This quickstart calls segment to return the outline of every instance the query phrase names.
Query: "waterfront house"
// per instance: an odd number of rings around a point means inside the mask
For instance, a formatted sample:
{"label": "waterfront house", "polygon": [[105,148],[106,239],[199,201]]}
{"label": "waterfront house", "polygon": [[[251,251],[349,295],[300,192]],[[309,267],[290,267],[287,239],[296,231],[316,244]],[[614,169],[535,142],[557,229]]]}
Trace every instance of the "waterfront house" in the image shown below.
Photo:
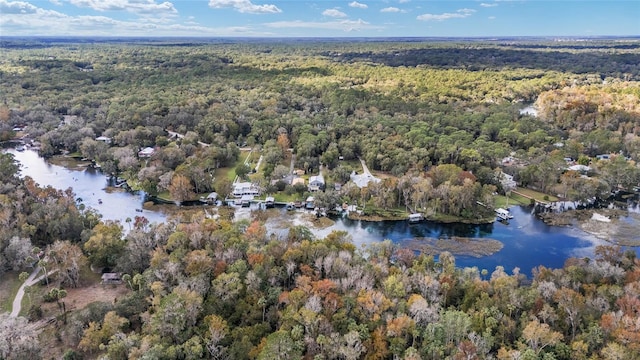
{"label": "waterfront house", "polygon": [[320,175],[310,177],[308,186],[308,190],[312,192],[324,190],[325,186],[325,182],[324,178],[321,173]]}
{"label": "waterfront house", "polygon": [[516,188],[517,184],[513,176],[503,172],[499,169],[498,177],[502,187],[505,191]]}
{"label": "waterfront house", "polygon": [[256,196],[260,195],[260,191],[259,187],[249,182],[237,182],[233,184],[233,188],[232,195],[235,197],[241,197],[245,195],[249,195]]}

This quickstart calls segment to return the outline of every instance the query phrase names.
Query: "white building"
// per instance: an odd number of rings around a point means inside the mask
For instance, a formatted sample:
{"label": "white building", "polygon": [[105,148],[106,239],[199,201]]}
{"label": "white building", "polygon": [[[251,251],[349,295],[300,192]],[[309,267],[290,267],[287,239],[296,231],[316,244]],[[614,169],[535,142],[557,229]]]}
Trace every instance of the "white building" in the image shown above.
{"label": "white building", "polygon": [[569,167],[568,166],[568,170],[574,171],[582,173],[586,173],[592,170],[591,167],[585,165],[577,164]]}
{"label": "white building", "polygon": [[154,155],[155,153],[155,149],[151,147],[146,147],[138,152],[138,157],[143,158],[148,158]]}
{"label": "white building", "polygon": [[517,187],[517,184],[513,176],[500,171],[499,174],[499,180],[501,184],[503,189],[506,191],[513,189]]}
{"label": "white building", "polygon": [[318,174],[320,175],[310,177],[308,186],[308,190],[312,192],[324,190],[325,186],[325,182],[323,177],[322,174]]}
{"label": "white building", "polygon": [[354,170],[350,176],[351,181],[355,183],[358,188],[362,188],[366,187],[369,183],[370,182],[378,183],[381,182],[381,179],[374,176],[369,173],[365,173],[360,175],[356,174]]}
{"label": "white building", "polygon": [[260,191],[259,187],[249,182],[237,182],[232,185],[234,186],[232,194],[235,197],[241,197],[245,195],[257,196],[260,195]]}
{"label": "white building", "polygon": [[97,141],[101,141],[107,144],[111,144],[112,140],[111,138],[104,136],[100,136],[95,139]]}

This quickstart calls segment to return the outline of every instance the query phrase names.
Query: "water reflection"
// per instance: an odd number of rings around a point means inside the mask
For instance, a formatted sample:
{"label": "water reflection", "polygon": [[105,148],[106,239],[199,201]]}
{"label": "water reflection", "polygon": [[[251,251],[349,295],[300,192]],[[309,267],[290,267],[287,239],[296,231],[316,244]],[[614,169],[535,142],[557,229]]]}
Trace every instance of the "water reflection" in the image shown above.
{"label": "water reflection", "polygon": [[[462,237],[495,239],[503,243],[504,247],[493,255],[477,258],[466,256],[456,256],[456,263],[460,266],[476,267],[492,271],[498,266],[503,266],[508,272],[517,267],[523,274],[530,275],[532,269],[540,265],[552,268],[560,268],[569,257],[593,257],[595,246],[609,244],[574,227],[550,227],[532,215],[531,207],[511,207],[514,218],[508,224],[496,223],[479,225],[459,224],[443,224],[428,222],[411,225],[406,221],[368,222],[351,220],[345,217],[335,217],[335,225],[322,229],[312,229],[316,237],[322,238],[335,230],[348,232],[356,246],[382,241],[388,239],[398,243],[415,238],[443,238]],[[48,185],[60,189],[71,187],[76,195],[88,207],[94,208],[102,214],[104,219],[121,221],[124,225],[127,218],[133,219],[137,216],[144,216],[153,224],[165,221],[166,215],[157,211],[144,210],[138,213],[144,200],[143,194],[118,191],[107,191],[107,177],[91,168],[71,169],[49,163],[32,151],[21,151],[9,150],[21,164],[21,175],[31,177],[42,186]],[[281,236],[285,236],[289,225],[301,225],[299,213],[286,212],[283,208],[278,222],[288,227],[267,226],[269,232]],[[248,209],[238,208],[237,218]],[[638,212],[637,203],[631,210]],[[636,246],[635,251],[640,254],[640,248]],[[628,221],[638,221],[634,218],[629,217]]]}
{"label": "water reflection", "polygon": [[104,220],[119,220],[124,226],[128,218],[132,220],[137,216],[144,216],[152,223],[159,223],[165,220],[166,216],[160,212],[145,210],[139,211],[144,201],[144,194],[139,192],[132,193],[119,189],[107,187],[108,177],[93,168],[87,167],[74,168],[72,169],[49,163],[39,156],[36,152],[28,150],[24,151],[17,151],[13,149],[6,151],[12,154],[20,164],[20,173],[21,177],[29,176],[42,186],[51,186],[58,189],[72,188],[76,198],[80,198],[85,206],[96,209],[102,215]]}
{"label": "water reflection", "polygon": [[[334,217],[335,224],[327,228],[312,230],[316,237],[322,238],[334,231],[347,231],[358,248],[364,244],[383,241],[387,239],[399,244],[417,238],[448,238],[461,237],[494,239],[503,243],[503,248],[492,255],[479,258],[470,256],[456,255],[456,264],[465,267],[475,267],[492,271],[498,266],[502,266],[509,272],[518,267],[522,273],[530,277],[532,269],[540,265],[551,268],[560,268],[569,257],[593,257],[596,245],[607,245],[607,242],[573,227],[551,227],[533,216],[531,207],[511,207],[514,218],[507,224],[499,222],[479,225],[463,224],[445,224],[429,222],[410,224],[406,221],[369,222],[351,220],[345,217]],[[283,209],[281,215],[289,226],[301,224],[301,214],[293,215]],[[286,235],[282,222],[275,222],[267,226],[268,231],[280,235]],[[637,253],[640,248],[636,248]]]}

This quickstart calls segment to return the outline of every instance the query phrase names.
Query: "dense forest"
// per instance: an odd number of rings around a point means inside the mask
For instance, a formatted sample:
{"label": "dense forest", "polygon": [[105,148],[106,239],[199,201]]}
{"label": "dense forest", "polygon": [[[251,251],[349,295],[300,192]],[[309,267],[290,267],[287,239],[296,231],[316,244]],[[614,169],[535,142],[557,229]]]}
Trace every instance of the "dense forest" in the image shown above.
{"label": "dense forest", "polygon": [[[571,42],[531,41],[360,41],[74,41],[3,39],[0,43],[0,139],[30,142],[46,157],[69,154],[95,162],[104,172],[124,178],[133,188],[183,201],[213,191],[228,196],[232,185],[220,172],[237,164],[244,148],[260,152],[264,164],[255,175],[242,166],[234,167],[237,175],[251,179],[268,193],[306,191],[281,181],[289,171],[288,161],[309,175],[323,171],[330,183],[344,184],[340,190],[330,186],[316,197],[327,205],[358,202],[370,209],[420,209],[469,221],[492,215],[494,194],[509,192],[500,174],[507,173],[522,185],[577,201],[608,196],[612,190],[638,187],[640,179],[640,43],[636,40]],[[261,219],[234,222],[197,215],[152,225],[140,217],[125,231],[123,224],[105,220],[68,190],[42,188],[30,178],[21,179],[11,155],[0,156],[0,273],[14,275],[39,266],[52,276],[29,292],[28,318],[0,315],[0,358],[225,359],[631,359],[640,358],[640,263],[633,252],[613,246],[599,247],[594,258],[569,259],[563,269],[535,268],[531,280],[517,270],[459,268],[449,252],[434,257],[401,248],[388,241],[357,249],[347,233],[336,232],[318,240],[306,227],[293,226],[283,239],[268,234]],[[127,294],[113,302],[96,301],[81,309],[66,310],[65,290],[90,285],[89,267],[120,272]],[[385,179],[360,189],[348,183],[360,160]],[[588,175],[566,170],[567,159],[591,168]],[[44,330],[31,326],[49,315],[55,320]],[[139,151],[149,146],[155,151],[152,157],[140,157]],[[54,314],[41,308],[48,302],[60,307]],[[521,111],[533,104],[538,116]],[[40,343],[56,349],[47,355]]]}
{"label": "dense forest", "polygon": [[[480,185],[501,185],[494,171],[504,157],[514,153],[528,165],[510,170],[520,182],[554,193],[563,171],[556,164],[564,158],[592,157],[602,153],[621,153],[635,160],[640,156],[638,125],[640,89],[637,82],[640,53],[637,42],[579,44],[535,43],[472,43],[360,42],[290,42],[115,44],[34,43],[22,49],[5,45],[2,58],[3,105],[0,109],[2,139],[13,137],[12,128],[23,126],[30,137],[39,139],[44,157],[67,151],[98,161],[106,172],[123,174],[150,194],[166,191],[173,175],[185,175],[191,188],[201,193],[227,188],[201,179],[237,159],[239,146],[261,147],[266,160],[260,180],[265,188],[271,179],[278,179],[282,171],[275,171],[290,146],[296,155],[296,167],[313,174],[323,163],[333,181],[343,183],[354,168],[344,161],[363,158],[369,167],[397,178],[402,176],[423,177],[420,173],[440,164],[453,164],[473,173]],[[620,184],[609,183],[599,186],[577,181],[569,193],[593,197]],[[150,145],[161,149],[151,162],[143,164],[136,157],[137,150]],[[632,173],[623,186],[632,186],[639,181],[636,167],[619,164],[619,172]],[[537,118],[519,113],[524,104],[534,102],[541,116]],[[178,142],[169,141],[166,129],[187,135]],[[390,206],[417,206],[398,197]],[[113,139],[112,147],[94,140],[100,135]],[[213,145],[205,149],[197,147],[198,141]],[[567,145],[554,151],[554,143]],[[397,195],[404,190],[395,185]]]}

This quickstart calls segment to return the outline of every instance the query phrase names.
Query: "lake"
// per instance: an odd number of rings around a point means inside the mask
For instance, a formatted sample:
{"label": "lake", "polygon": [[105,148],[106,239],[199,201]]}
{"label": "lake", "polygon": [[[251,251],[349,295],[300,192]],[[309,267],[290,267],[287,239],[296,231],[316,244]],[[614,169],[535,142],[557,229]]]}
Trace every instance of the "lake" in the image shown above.
{"label": "lake", "polygon": [[[503,248],[495,254],[478,258],[467,256],[456,255],[456,265],[464,267],[477,267],[491,272],[498,266],[503,266],[508,273],[518,266],[523,274],[530,276],[533,268],[539,265],[554,268],[561,268],[567,258],[574,257],[593,257],[595,246],[608,244],[607,242],[573,227],[550,227],[532,215],[530,207],[512,207],[511,211],[514,217],[507,225],[499,222],[479,225],[459,224],[446,224],[427,222],[409,225],[408,221],[390,221],[376,222],[356,221],[343,217],[331,218],[336,222],[332,226],[320,230],[312,229],[315,235],[321,239],[335,229],[348,232],[356,246],[388,239],[401,244],[405,241],[421,237],[430,238],[440,238],[463,237],[496,239],[503,243]],[[12,149],[6,151],[13,154],[21,165],[21,176],[29,176],[42,186],[48,185],[60,189],[73,188],[76,197],[80,197],[86,206],[94,208],[102,214],[104,220],[119,220],[124,225],[127,218],[132,219],[136,216],[144,216],[152,223],[164,222],[167,217],[164,213],[145,209],[142,213],[135,210],[142,208],[144,194],[139,192],[107,191],[108,179],[105,175],[91,168],[71,169],[49,163],[33,151],[28,150],[20,152]],[[301,224],[301,213],[291,212],[281,209],[280,224],[291,225]],[[236,218],[249,217],[249,208],[237,208]],[[286,229],[267,225],[269,232],[286,233]],[[640,255],[640,248],[633,249]]]}

